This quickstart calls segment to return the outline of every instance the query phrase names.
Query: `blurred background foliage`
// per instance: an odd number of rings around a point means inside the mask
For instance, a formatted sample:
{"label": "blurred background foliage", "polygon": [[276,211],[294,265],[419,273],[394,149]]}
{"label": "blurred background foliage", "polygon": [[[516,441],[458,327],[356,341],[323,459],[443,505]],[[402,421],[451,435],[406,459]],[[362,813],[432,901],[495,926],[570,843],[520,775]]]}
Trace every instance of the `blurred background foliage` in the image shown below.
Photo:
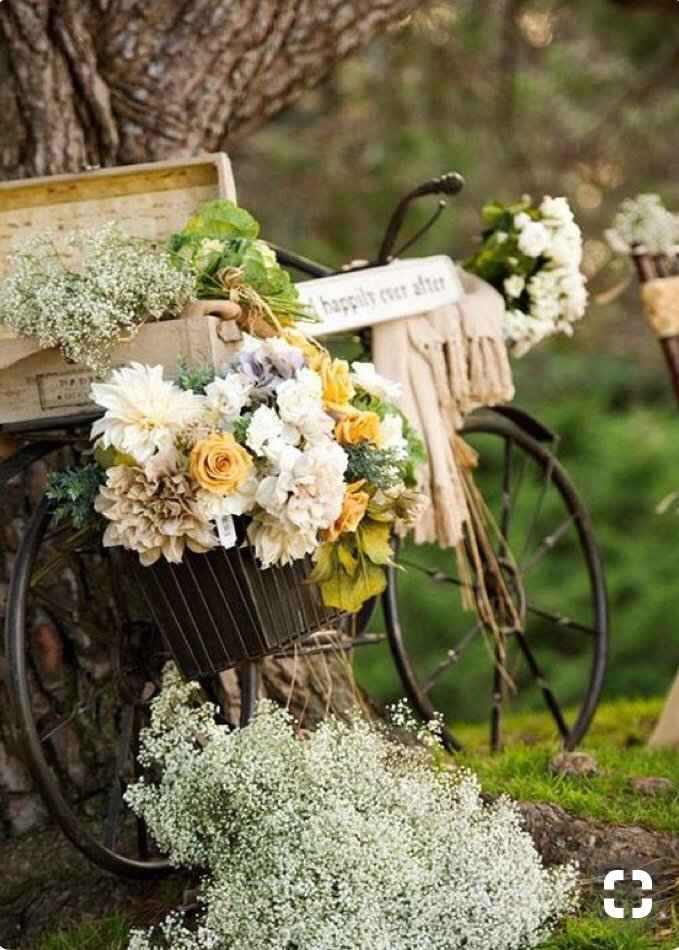
{"label": "blurred background foliage", "polygon": [[[295,107],[243,144],[233,155],[241,202],[261,220],[267,238],[333,265],[374,254],[395,201],[416,182],[450,169],[462,172],[468,186],[414,253],[446,252],[461,260],[473,250],[482,203],[494,198],[509,202],[524,193],[567,195],[586,236],[584,265],[592,294],[590,310],[573,339],[547,342],[515,365],[518,402],[561,434],[559,454],[589,505],[607,568],[612,611],[612,655],[606,686],[607,697],[655,695],[666,691],[679,663],[679,522],[675,514],[656,515],[658,501],[679,487],[679,424],[658,346],[645,327],[628,262],[612,259],[602,236],[622,198],[642,192],[659,192],[670,208],[679,210],[677,130],[679,126],[679,13],[661,5],[605,0],[454,0],[427,5],[362,53],[343,64],[325,85],[304,95]],[[480,653],[475,670],[449,682],[446,712],[454,718],[477,718],[489,703],[480,672],[488,660]],[[370,689],[386,699],[400,692],[385,656],[375,651],[360,662]],[[451,623],[444,607],[414,588],[422,642]],[[561,698],[575,700],[579,687],[567,649],[554,667]],[[570,568],[567,560],[559,565],[565,586]]]}

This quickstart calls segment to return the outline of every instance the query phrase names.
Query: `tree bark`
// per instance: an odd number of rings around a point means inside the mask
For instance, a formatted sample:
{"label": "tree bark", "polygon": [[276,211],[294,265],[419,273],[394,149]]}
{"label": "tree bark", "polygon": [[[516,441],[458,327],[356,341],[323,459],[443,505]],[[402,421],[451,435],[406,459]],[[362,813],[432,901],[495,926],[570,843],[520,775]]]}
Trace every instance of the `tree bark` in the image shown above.
{"label": "tree bark", "polygon": [[340,60],[418,5],[412,0],[170,0],[157,0],[152,4],[131,0],[115,3],[110,0],[11,0],[0,5],[0,107],[3,117],[3,134],[0,143],[0,178],[26,177],[81,170],[86,164],[107,166],[195,154],[199,151],[226,148],[298,98],[305,89],[319,82]]}
{"label": "tree bark", "polygon": [[[321,81],[341,59],[418,6],[413,0],[158,0],[152,4],[133,0],[9,0],[0,4],[0,180],[80,171],[89,166],[109,166],[185,156],[227,148],[299,97],[305,89]],[[31,633],[42,680],[35,684],[36,699],[49,714],[52,705],[80,695],[84,679],[104,665],[102,642],[110,632],[104,600],[98,631],[81,623],[69,625],[45,611],[36,616]],[[308,664],[268,663],[265,672],[265,689],[277,699],[292,699],[293,708],[315,720],[331,709],[346,708],[354,696],[343,661],[323,658]],[[6,716],[0,718],[0,814],[6,835],[28,831],[44,821],[45,811],[26,773]],[[45,486],[46,466],[37,463],[24,479],[15,479],[0,501],[0,621],[14,552],[28,516]],[[58,752],[60,766],[75,786],[84,786],[97,761],[96,746],[107,738],[92,739],[89,751],[76,731],[65,728]],[[90,601],[100,586],[91,579],[69,577],[71,606]],[[7,709],[7,692],[0,679],[0,708]]]}

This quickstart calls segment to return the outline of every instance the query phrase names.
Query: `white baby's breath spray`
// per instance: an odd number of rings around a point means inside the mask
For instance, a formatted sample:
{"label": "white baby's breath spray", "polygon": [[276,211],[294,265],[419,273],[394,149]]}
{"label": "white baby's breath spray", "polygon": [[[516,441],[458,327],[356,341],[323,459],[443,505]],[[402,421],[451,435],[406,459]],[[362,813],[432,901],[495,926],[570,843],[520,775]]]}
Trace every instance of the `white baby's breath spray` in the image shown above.
{"label": "white baby's breath spray", "polygon": [[156,933],[135,932],[129,950],[166,946],[186,950],[414,950],[530,950],[546,937],[560,916],[573,907],[576,874],[573,866],[545,870],[514,805],[506,799],[484,805],[476,777],[444,765],[433,728],[417,743],[405,745],[358,715],[348,722],[329,719],[301,739],[289,714],[265,702],[251,725],[237,732],[214,723],[212,706],[197,704],[193,688],[168,668],[162,692],[152,707],[152,725],[143,738],[141,763],[150,773],[162,775],[157,785],[143,779],[129,790],[126,797],[175,865],[199,870],[204,874],[200,897],[204,913],[197,930],[172,915]]}

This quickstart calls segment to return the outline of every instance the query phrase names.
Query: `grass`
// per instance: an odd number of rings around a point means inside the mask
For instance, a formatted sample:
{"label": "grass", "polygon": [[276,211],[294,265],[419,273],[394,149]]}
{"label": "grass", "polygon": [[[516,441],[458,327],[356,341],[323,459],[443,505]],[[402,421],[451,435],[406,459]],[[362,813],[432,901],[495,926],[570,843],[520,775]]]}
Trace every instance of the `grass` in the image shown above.
{"label": "grass", "polygon": [[99,921],[85,922],[75,929],[50,935],[40,944],[38,950],[126,950],[129,936],[129,924],[122,915],[116,914]]}
{"label": "grass", "polygon": [[[596,757],[601,774],[589,778],[552,775],[548,763],[558,747],[548,738],[552,725],[547,714],[527,714],[511,721],[511,732],[517,737],[497,756],[488,753],[486,727],[468,725],[455,728],[468,749],[460,761],[478,774],[486,791],[491,794],[505,793],[518,800],[551,802],[576,815],[615,824],[640,825],[650,829],[679,834],[679,757],[676,750],[649,748],[644,743],[660,710],[661,700],[615,701],[600,707],[591,730],[581,748]],[[631,777],[663,777],[671,780],[678,791],[673,795],[655,797],[635,793],[628,784]]]}
{"label": "grass", "polygon": [[658,950],[676,947],[679,935],[666,932],[654,932],[641,922],[624,922],[599,917],[593,914],[589,914],[567,919],[559,930],[545,943],[541,946],[540,950]]}

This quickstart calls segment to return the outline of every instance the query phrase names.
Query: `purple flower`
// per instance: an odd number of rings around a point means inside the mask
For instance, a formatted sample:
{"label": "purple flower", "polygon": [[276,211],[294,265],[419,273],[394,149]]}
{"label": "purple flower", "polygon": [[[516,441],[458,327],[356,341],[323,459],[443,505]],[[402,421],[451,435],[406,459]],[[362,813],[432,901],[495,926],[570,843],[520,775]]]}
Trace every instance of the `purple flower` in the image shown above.
{"label": "purple flower", "polygon": [[279,339],[264,340],[257,348],[242,350],[234,368],[243,374],[254,387],[250,397],[256,401],[262,401],[272,396],[276,388],[282,381],[292,378],[305,364],[302,352]]}

